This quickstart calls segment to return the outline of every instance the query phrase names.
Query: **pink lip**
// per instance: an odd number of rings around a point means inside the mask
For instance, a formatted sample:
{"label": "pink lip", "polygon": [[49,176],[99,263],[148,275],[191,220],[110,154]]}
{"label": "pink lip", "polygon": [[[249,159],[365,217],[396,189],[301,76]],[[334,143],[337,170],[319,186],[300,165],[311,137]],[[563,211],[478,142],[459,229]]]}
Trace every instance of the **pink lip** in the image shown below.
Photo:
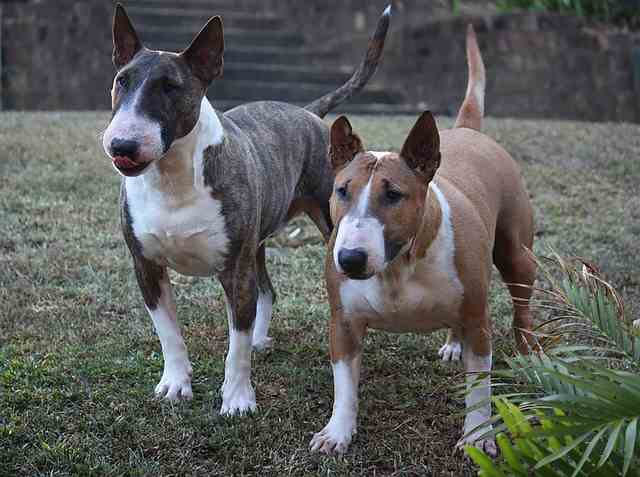
{"label": "pink lip", "polygon": [[138,164],[129,158],[128,157],[120,156],[117,156],[113,157],[113,162],[115,166],[121,169],[130,169],[141,166]]}

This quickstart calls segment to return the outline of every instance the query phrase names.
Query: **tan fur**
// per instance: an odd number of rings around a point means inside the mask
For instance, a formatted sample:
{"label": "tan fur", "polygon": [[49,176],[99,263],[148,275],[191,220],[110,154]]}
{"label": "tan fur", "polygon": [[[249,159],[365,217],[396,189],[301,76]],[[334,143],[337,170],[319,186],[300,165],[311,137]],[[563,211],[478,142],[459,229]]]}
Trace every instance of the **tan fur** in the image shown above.
{"label": "tan fur", "polygon": [[485,69],[481,54],[478,46],[475,32],[471,24],[468,27],[466,43],[467,47],[467,57],[469,74],[468,85],[464,101],[461,107],[454,128],[466,127],[480,131],[482,126],[482,119],[484,115]]}
{"label": "tan fur", "polygon": [[[514,330],[518,349],[526,354],[534,344],[530,334],[531,324],[528,302],[535,274],[535,266],[526,249],[531,248],[533,239],[533,213],[518,165],[505,150],[489,137],[476,130],[481,127],[484,97],[484,69],[474,34],[471,28],[467,35],[470,75],[467,96],[459,114],[456,128],[439,132],[430,112],[423,113],[410,132],[399,154],[363,152],[361,142],[345,118],[338,119],[332,130],[332,150],[341,152],[332,157],[337,174],[330,209],[335,228],[330,241],[325,270],[325,275],[331,308],[330,349],[334,370],[342,360],[348,365],[340,370],[359,369],[363,337],[369,327],[388,331],[424,333],[443,328],[450,329],[448,341],[461,341],[467,372],[491,370],[491,325],[487,299],[493,263],[498,268],[512,295],[514,303]],[[312,447],[328,451],[345,448],[355,430],[350,420],[342,417],[349,405],[339,404],[326,428],[314,436]],[[355,250],[367,259],[366,267],[378,267],[361,275],[363,261],[358,259],[358,268],[349,270],[340,261],[340,251]],[[482,409],[470,412],[465,421],[465,430],[491,414],[486,404]],[[379,257],[379,241],[367,242],[368,236],[361,231],[383,236],[386,259],[382,266],[369,256]],[[495,444],[488,440],[480,440],[480,445],[495,453]],[[388,194],[390,188],[401,192],[401,199],[390,200]],[[399,253],[390,255],[388,249],[399,244]],[[468,406],[478,404],[476,396],[468,400]],[[340,236],[344,247],[336,250]],[[348,234],[359,239],[344,239]]]}
{"label": "tan fur", "polygon": [[[493,261],[504,275],[506,263],[530,263],[523,247],[531,248],[533,233],[532,209],[517,165],[504,149],[484,134],[469,129],[459,128],[440,132],[442,163],[434,179],[449,203],[454,234],[456,272],[464,290],[458,302],[447,289],[451,286],[433,266],[434,241],[441,225],[441,210],[433,194],[429,193],[422,205],[417,199],[426,187],[423,176],[412,173],[397,154],[390,154],[378,160],[371,153],[360,153],[337,174],[336,186],[348,184],[350,193],[356,198],[368,182],[374,169],[376,173],[372,188],[371,213],[382,221],[392,237],[402,240],[414,239],[412,251],[393,261],[378,277],[384,284],[381,299],[385,304],[384,308],[348,317],[357,322],[356,328],[368,326],[400,332],[408,331],[425,332],[444,327],[465,330],[476,354],[488,354],[491,334],[487,306],[487,296]],[[377,210],[375,198],[382,193],[385,181],[403,184],[403,189],[415,190],[414,195],[405,202],[401,210]],[[332,321],[344,319],[338,290],[345,277],[336,273],[332,257],[327,257],[327,280],[332,308],[339,311]],[[459,307],[450,307],[422,298],[417,302],[409,296],[413,285],[425,287],[429,296],[448,296],[450,304],[458,303]],[[345,204],[333,195],[331,202],[332,216],[337,225],[347,211]],[[515,308],[518,327],[529,328],[528,313]],[[350,344],[344,344],[344,355],[353,354],[358,339],[349,338]],[[528,341],[518,332],[518,347],[523,353],[528,351]],[[330,245],[330,251],[335,241],[335,230]]]}

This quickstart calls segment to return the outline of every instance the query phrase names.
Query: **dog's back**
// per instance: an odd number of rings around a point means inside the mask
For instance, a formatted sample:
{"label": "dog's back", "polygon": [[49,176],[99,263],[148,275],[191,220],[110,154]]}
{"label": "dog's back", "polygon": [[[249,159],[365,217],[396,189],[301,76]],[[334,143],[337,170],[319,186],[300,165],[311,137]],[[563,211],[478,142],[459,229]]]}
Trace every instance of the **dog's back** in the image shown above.
{"label": "dog's back", "polygon": [[[442,163],[436,175],[436,181],[446,195],[458,198],[453,201],[454,215],[454,229],[463,230],[471,236],[459,237],[459,241],[480,240],[488,245],[493,262],[500,272],[512,295],[514,307],[514,329],[517,346],[521,352],[527,352],[533,341],[527,331],[532,327],[528,304],[535,275],[535,265],[529,255],[528,249],[532,249],[534,228],[533,211],[519,166],[509,154],[490,137],[480,132],[484,115],[485,69],[472,25],[467,30],[467,57],[469,72],[469,80],[465,98],[458,114],[454,128],[440,132]],[[478,257],[469,256],[456,260],[460,264],[474,262]],[[483,253],[477,250],[476,255]]]}
{"label": "dog's back", "polygon": [[[223,122],[229,145],[238,151],[233,157],[245,157],[236,167],[245,169],[239,176],[251,175],[250,187],[258,200],[250,202],[260,204],[261,210],[256,211],[256,218],[260,221],[261,240],[273,233],[292,216],[304,211],[310,213],[323,234],[328,234],[331,228],[328,208],[333,182],[333,173],[326,156],[328,145],[328,127],[319,117],[303,108],[281,102],[265,101],[245,104],[224,113]],[[236,173],[229,164],[220,164],[220,180],[225,180]]]}

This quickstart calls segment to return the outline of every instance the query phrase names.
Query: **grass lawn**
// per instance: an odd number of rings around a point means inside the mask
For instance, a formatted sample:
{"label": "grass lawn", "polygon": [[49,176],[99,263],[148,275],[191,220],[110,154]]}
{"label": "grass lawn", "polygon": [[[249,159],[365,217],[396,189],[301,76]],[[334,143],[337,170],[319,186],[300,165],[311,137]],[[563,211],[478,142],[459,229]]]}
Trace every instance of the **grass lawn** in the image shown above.
{"label": "grass lawn", "polygon": [[[328,308],[321,274],[324,249],[316,232],[300,220],[270,243],[269,268],[279,297],[272,326],[275,348],[254,356],[253,380],[260,410],[253,417],[223,418],[218,415],[227,335],[222,290],[215,280],[174,276],[180,319],[194,369],[193,402],[177,405],[155,401],[151,395],[163,369],[160,346],[141,301],[128,254],[119,231],[117,201],[119,179],[99,147],[99,131],[107,125],[107,113],[0,114],[0,476],[123,475],[408,475],[453,476],[475,475],[472,467],[453,447],[460,435],[462,401],[450,387],[461,382],[460,367],[441,364],[436,357],[443,333],[426,336],[398,335],[372,332],[366,342],[361,390],[359,432],[350,451],[342,457],[315,456],[306,450],[312,433],[322,428],[331,414],[332,386],[326,331]],[[640,126],[488,119],[485,129],[509,150],[521,165],[536,209],[538,252],[552,246],[564,253],[580,255],[595,262],[624,295],[631,315],[640,313]],[[398,149],[414,117],[353,117],[352,122],[370,149]],[[510,304],[505,288],[495,279],[492,294],[496,358],[511,351]],[[294,240],[287,236],[297,226],[303,230]],[[440,118],[440,126],[451,125],[450,119]]]}

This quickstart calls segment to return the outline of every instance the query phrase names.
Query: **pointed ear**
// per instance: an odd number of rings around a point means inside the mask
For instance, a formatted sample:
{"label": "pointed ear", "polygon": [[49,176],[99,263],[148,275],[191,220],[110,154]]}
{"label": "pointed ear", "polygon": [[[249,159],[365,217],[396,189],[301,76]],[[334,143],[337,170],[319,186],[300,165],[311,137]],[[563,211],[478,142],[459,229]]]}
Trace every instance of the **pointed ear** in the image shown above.
{"label": "pointed ear", "polygon": [[346,116],[341,116],[332,123],[330,138],[331,142],[330,147],[329,154],[332,166],[336,171],[346,165],[354,158],[356,154],[364,150],[360,139],[357,135],[353,133],[352,127]]}
{"label": "pointed ear", "polygon": [[403,146],[400,154],[410,168],[424,175],[428,182],[432,180],[440,164],[441,155],[440,152],[440,141],[439,134],[434,117],[430,111],[425,111],[419,118],[411,130]]}
{"label": "pointed ear", "polygon": [[112,57],[113,62],[117,69],[121,68],[131,61],[136,54],[143,47],[131,22],[122,4],[117,3],[115,9],[113,24],[113,45],[114,45]]}
{"label": "pointed ear", "polygon": [[220,17],[216,16],[211,18],[190,44],[188,48],[180,54],[187,61],[195,76],[199,78],[205,85],[209,85],[212,80],[222,76],[223,68],[224,38],[222,21]]}

